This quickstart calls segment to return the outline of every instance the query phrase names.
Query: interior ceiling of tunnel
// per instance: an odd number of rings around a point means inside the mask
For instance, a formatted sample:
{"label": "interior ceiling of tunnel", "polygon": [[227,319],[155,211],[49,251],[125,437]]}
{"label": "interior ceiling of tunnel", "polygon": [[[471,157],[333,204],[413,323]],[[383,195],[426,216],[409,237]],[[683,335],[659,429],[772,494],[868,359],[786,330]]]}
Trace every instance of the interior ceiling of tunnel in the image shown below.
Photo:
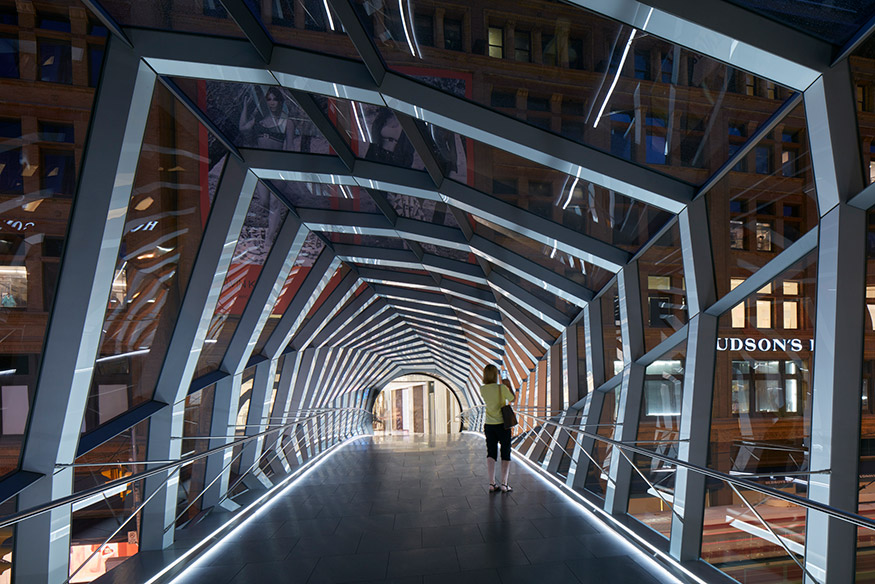
{"label": "interior ceiling of tunnel", "polygon": [[[339,21],[337,46],[305,54],[278,43],[248,2],[225,1],[237,28],[212,32],[239,40],[171,34],[126,27],[137,24],[117,0],[90,3],[117,30],[116,18],[158,75],[161,85],[204,126],[210,160],[238,158],[259,180],[253,201],[269,201],[268,235],[275,236],[283,222],[275,208],[277,200],[309,235],[290,256],[291,270],[248,361],[311,349],[361,354],[350,358],[359,390],[402,368],[429,366],[463,389],[470,403],[478,402],[479,371],[488,363],[498,364],[518,387],[570,324],[581,319],[584,308],[617,281],[614,275],[677,223],[676,215],[737,163],[766,131],[753,132],[707,182],[703,174],[647,159],[637,161],[587,137],[559,135],[535,120],[514,120],[497,104],[471,94],[462,76],[426,74],[415,67],[429,65],[429,53],[418,48],[413,31],[390,28],[390,8],[371,2],[331,2],[331,12]],[[579,88],[591,101],[584,124],[595,129],[601,121],[638,133],[644,121],[631,110],[608,107],[620,92],[637,93],[620,75],[636,32],[678,55],[700,41],[669,30],[652,7],[644,23],[620,11],[583,1],[561,7],[591,27],[609,30],[627,50],[613,52],[600,86]],[[717,54],[775,92],[773,117],[777,122],[793,108],[811,71],[804,59],[774,55],[745,39],[743,64]],[[484,177],[472,154],[500,160],[505,171],[501,178]],[[696,54],[703,78],[725,67],[717,58]],[[217,308],[211,344],[219,341],[223,321]],[[722,108],[718,98],[703,113],[702,125]],[[661,119],[667,155],[673,120]],[[311,297],[306,303],[289,301],[303,285]],[[701,167],[701,146],[682,166]],[[304,276],[310,266],[325,271],[310,285]],[[222,165],[210,172],[210,183],[222,180]],[[677,72],[661,72],[674,89]],[[237,289],[229,285],[227,296],[232,304]],[[648,117],[645,123],[659,128],[660,120]]]}

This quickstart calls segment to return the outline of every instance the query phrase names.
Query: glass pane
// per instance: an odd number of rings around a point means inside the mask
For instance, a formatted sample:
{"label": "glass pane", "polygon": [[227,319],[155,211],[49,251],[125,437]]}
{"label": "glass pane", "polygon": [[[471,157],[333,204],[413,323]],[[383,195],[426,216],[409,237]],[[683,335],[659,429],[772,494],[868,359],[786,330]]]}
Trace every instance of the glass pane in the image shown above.
{"label": "glass pane", "polygon": [[[0,114],[0,382],[0,477],[16,469],[38,374],[46,329],[55,294],[64,244],[94,97],[94,88],[88,86],[88,65],[84,60],[57,62],[55,69],[65,73],[64,82],[73,84],[62,89],[39,80],[43,62],[38,61],[34,41],[34,15],[32,6],[6,2],[0,9],[0,77],[6,89]],[[84,27],[91,14],[79,0],[53,2],[51,20],[45,12],[44,24],[56,23],[49,35],[67,48],[64,56],[69,57],[71,43],[85,45]],[[106,38],[92,38],[88,42],[101,51],[105,45]],[[73,20],[82,27],[82,32],[70,33]],[[102,62],[100,58],[93,64],[99,73]],[[6,559],[7,551],[4,546],[0,559]],[[0,565],[0,582],[5,577]]]}
{"label": "glass pane", "polygon": [[[713,256],[726,259],[715,263],[718,295],[723,297],[730,289],[731,278],[745,278],[760,268],[817,224],[817,206],[813,172],[811,168],[804,107],[800,105],[785,118],[781,126],[760,142],[778,157],[788,153],[790,162],[781,167],[772,166],[764,176],[753,177],[745,170],[732,170],[707,193]],[[751,153],[740,163],[752,170],[755,153]],[[730,132],[729,141],[734,140]]]}
{"label": "glass pane", "polygon": [[676,223],[638,259],[639,277],[641,289],[642,312],[644,319],[644,338],[645,352],[654,348],[663,340],[684,326],[689,321],[685,299],[685,285],[679,229]]}
{"label": "glass pane", "polygon": [[[588,471],[584,488],[603,499],[607,491],[609,472],[612,456],[620,456],[613,452],[612,446],[600,440],[595,440],[592,455],[593,460],[589,461]],[[595,433],[605,438],[613,438],[618,414],[620,385],[604,393],[605,395],[597,428],[589,427],[585,428],[588,432]]]}
{"label": "glass pane", "polygon": [[207,0],[186,3],[144,2],[137,0],[110,0],[102,3],[110,15],[121,25],[204,34],[240,38],[244,38],[243,32],[229,16],[220,0]]}
{"label": "glass pane", "polygon": [[[644,393],[638,421],[637,446],[663,456],[677,458],[686,347],[683,343],[648,366],[645,371]],[[633,460],[640,473],[633,471],[628,512],[649,527],[668,538],[671,532],[673,496],[676,467],[672,464],[635,453]]]}
{"label": "glass pane", "polygon": [[509,250],[530,260],[534,261],[595,292],[599,291],[614,274],[586,262],[575,256],[561,252],[552,247],[548,246],[475,215],[470,215],[475,225],[475,233]]}
{"label": "glass pane", "polygon": [[875,63],[875,38],[870,36],[849,58],[849,62],[856,94],[856,113],[859,136],[861,144],[865,176],[870,184],[875,182],[875,144],[875,124],[875,81],[867,73]]}
{"label": "glass pane", "polygon": [[[868,216],[866,254],[867,252],[865,313],[864,320],[864,341],[861,398],[861,418],[860,455],[858,476],[859,484],[859,513],[871,517],[871,506],[875,499],[875,435],[875,211],[868,211]],[[875,532],[860,527],[858,534],[857,571],[859,581],[866,581],[871,573],[870,566],[875,555]]]}
{"label": "glass pane", "polygon": [[426,243],[420,243],[423,249],[424,253],[468,263],[475,263],[476,261],[474,254],[469,252],[452,248]]}
{"label": "glass pane", "polygon": [[[216,386],[213,384],[186,397],[183,431],[183,439],[181,449],[184,454],[198,454],[206,451],[210,445],[210,440],[198,438],[211,436],[211,425]],[[202,501],[200,497],[203,493],[205,485],[205,479],[206,458],[202,458],[180,470],[180,483],[184,488],[185,497],[181,497],[177,505],[177,526],[185,525],[189,520],[194,518],[202,509]]]}
{"label": "glass pane", "polygon": [[459,227],[458,223],[447,205],[443,202],[390,192],[384,194],[395,211],[401,217],[452,227]]}
{"label": "glass pane", "polygon": [[539,300],[548,306],[557,309],[568,317],[572,317],[580,311],[580,307],[569,303],[557,296],[546,290],[537,283],[521,277],[503,268],[494,266],[492,263],[486,262],[495,273],[505,278],[525,291],[533,295]]}
{"label": "glass pane", "polygon": [[[808,477],[791,473],[810,470],[808,460],[815,300],[816,254],[815,250],[743,302],[747,316],[743,328],[733,327],[731,310],[719,318],[709,458],[708,467],[727,473],[756,473],[767,477],[753,479],[771,487],[802,496],[807,496]],[[747,526],[760,524],[747,518],[741,501],[724,483],[708,483],[706,521],[702,556],[744,582],[755,582],[763,574],[785,569],[793,570],[796,566],[780,548],[762,541],[762,532]],[[759,503],[770,521],[776,522],[780,533],[797,543],[804,543],[804,513],[781,501],[762,502],[762,496],[752,491],[741,491],[754,504]],[[770,328],[757,328],[756,302],[771,301],[775,310],[782,310],[784,297],[789,291],[798,302],[798,328],[790,330],[778,328],[785,320],[777,313]],[[735,517],[728,531],[724,517]]]}
{"label": "glass pane", "polygon": [[475,101],[494,110],[565,137],[699,185],[730,157],[721,144],[725,134],[719,124],[739,110],[756,126],[764,121],[789,97],[790,91],[773,83],[677,45],[574,6],[557,3],[539,3],[535,16],[531,7],[507,0],[489,3],[489,12],[475,18],[462,5],[442,7],[422,1],[399,3],[356,0],[363,20],[390,68],[450,94]]}
{"label": "glass pane", "polygon": [[198,378],[218,369],[264,265],[288,213],[288,208],[260,182],[256,188],[239,236],[200,355],[194,376]]}
{"label": "glass pane", "polygon": [[374,214],[381,214],[367,190],[356,186],[326,184],[289,181],[270,181],[273,187],[290,203],[296,208],[307,209],[323,209],[345,211],[353,211]]}
{"label": "glass pane", "polygon": [[621,318],[618,291],[618,284],[614,283],[600,298],[600,302],[602,321],[602,331],[605,365],[605,382],[623,371],[624,360],[621,325]]}
{"label": "glass pane", "polygon": [[391,109],[379,106],[330,97],[318,97],[317,101],[324,112],[335,125],[340,133],[357,157],[407,168],[424,169],[424,165]]}
{"label": "glass pane", "polygon": [[324,233],[332,243],[346,245],[357,245],[375,247],[389,249],[409,249],[403,239],[394,237],[363,235],[359,235],[351,233],[335,232]]}
{"label": "glass pane", "polygon": [[248,0],[250,7],[257,6],[255,13],[277,43],[336,55],[358,60],[359,56],[352,43],[343,30],[337,15],[326,0]]}
{"label": "glass pane", "polygon": [[227,154],[219,148],[210,148],[206,129],[161,85],[156,85],[137,172],[104,323],[99,355],[96,361],[84,429],[88,431],[151,399],[177,317]]}
{"label": "glass pane", "polygon": [[848,41],[875,11],[875,3],[871,0],[862,0],[830,2],[819,1],[801,2],[789,0],[729,0],[733,3],[754,11],[783,24],[787,25],[832,43],[840,45]]}
{"label": "glass pane", "polygon": [[[466,138],[469,163],[469,170],[459,181],[527,211],[631,252],[635,252],[664,226],[674,215],[630,198],[624,195],[538,164],[481,142]],[[433,153],[440,159],[442,150],[432,143]],[[443,128],[439,129],[451,136],[458,136]]]}
{"label": "glass pane", "polygon": [[328,154],[332,151],[327,141],[314,124],[293,99],[289,91],[281,87],[199,80],[180,78],[173,78],[176,83],[235,146],[261,149]]}
{"label": "glass pane", "polygon": [[266,344],[292,300],[309,273],[314,263],[325,247],[323,240],[314,232],[310,232],[307,237],[290,271],[274,306],[262,330],[255,348],[253,355],[261,354]]}

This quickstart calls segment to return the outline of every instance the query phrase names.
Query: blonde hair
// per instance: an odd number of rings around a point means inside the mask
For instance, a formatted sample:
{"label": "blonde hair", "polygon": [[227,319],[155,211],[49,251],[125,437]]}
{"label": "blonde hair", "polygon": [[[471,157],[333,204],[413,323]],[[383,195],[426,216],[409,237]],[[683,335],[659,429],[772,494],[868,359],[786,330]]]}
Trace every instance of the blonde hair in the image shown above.
{"label": "blonde hair", "polygon": [[494,365],[490,364],[484,367],[482,380],[484,384],[493,384],[498,382],[499,372],[498,368]]}

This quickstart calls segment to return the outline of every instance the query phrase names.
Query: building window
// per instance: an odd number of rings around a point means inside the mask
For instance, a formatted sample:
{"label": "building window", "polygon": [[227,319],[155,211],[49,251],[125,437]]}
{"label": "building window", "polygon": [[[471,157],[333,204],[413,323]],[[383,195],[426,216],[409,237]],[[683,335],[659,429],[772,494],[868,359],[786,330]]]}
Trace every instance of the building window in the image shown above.
{"label": "building window", "polygon": [[272,11],[271,20],[272,24],[281,26],[292,27],[294,26],[294,0],[272,0]]}
{"label": "building window", "polygon": [[[730,314],[732,328],[744,328],[746,325],[746,320],[745,303],[741,302],[731,309]],[[730,285],[731,289],[735,289],[739,285],[745,281],[743,279],[735,278],[730,278]]]}
{"label": "building window", "polygon": [[654,164],[666,164],[667,158],[667,146],[666,129],[667,125],[665,117],[655,113],[646,116],[647,133],[646,138],[646,150],[645,159],[647,163]]}
{"label": "building window", "polygon": [[753,76],[747,73],[745,83],[745,94],[749,96],[756,96],[756,91],[755,80]]}
{"label": "building window", "polygon": [[503,28],[497,27],[488,27],[488,56],[496,58],[504,58],[504,32]]}
{"label": "building window", "polygon": [[857,107],[858,111],[866,111],[868,91],[867,87],[863,85],[856,85],[856,93]]}
{"label": "building window", "polygon": [[71,24],[69,20],[59,16],[41,16],[38,21],[38,28],[48,30],[59,32],[70,33],[71,31]]}
{"label": "building window", "polygon": [[17,118],[0,118],[0,138],[11,138],[16,139],[21,138],[21,121]]}
{"label": "building window", "polygon": [[45,122],[39,122],[39,140],[45,141],[65,143],[74,143],[74,126],[71,124]]}
{"label": "building window", "polygon": [[101,37],[108,37],[109,33],[108,29],[102,24],[98,22],[92,21],[89,24],[88,35],[92,36]]}
{"label": "building window", "polygon": [[531,111],[550,111],[550,102],[549,98],[529,95],[527,99],[527,109]]}
{"label": "building window", "polygon": [[41,188],[52,195],[61,195],[72,196],[75,190],[75,156],[73,151],[47,151],[42,152],[42,163]]}
{"label": "building window", "polygon": [[634,77],[643,80],[650,80],[651,76],[650,57],[650,51],[635,51],[634,56]]}
{"label": "building window", "polygon": [[778,95],[776,85],[772,82],[766,82],[766,97],[770,99],[777,99]]}
{"label": "building window", "polygon": [[[321,31],[327,31],[326,5],[324,0],[304,0],[304,7],[305,18],[304,27],[306,30]],[[294,8],[295,1],[289,0],[289,4]]]}
{"label": "building window", "polygon": [[71,46],[69,42],[65,42],[45,39],[39,39],[39,48],[40,80],[48,82],[66,84],[72,84],[72,57]]}
{"label": "building window", "polygon": [[18,22],[18,15],[13,5],[13,9],[0,8],[0,25],[17,26]]}
{"label": "building window", "polygon": [[730,248],[733,249],[744,250],[744,223],[739,220],[730,220]]}
{"label": "building window", "polygon": [[771,153],[771,148],[769,147],[760,146],[755,148],[755,155],[756,173],[761,174],[770,174],[772,165],[771,162],[772,158]]}
{"label": "building window", "polygon": [[584,69],[584,64],[583,39],[577,38],[570,38],[568,42],[568,50],[569,68],[576,69]]}
{"label": "building window", "polygon": [[[733,170],[737,172],[746,172],[747,164],[746,157],[743,157],[738,160],[738,162],[734,165]],[[728,148],[729,158],[731,159],[735,157],[738,152],[742,149],[742,144],[729,144]]]}
{"label": "building window", "polygon": [[531,33],[527,31],[514,31],[514,57],[516,61],[523,62],[531,62]]}
{"label": "building window", "polygon": [[773,301],[769,299],[758,299],[756,302],[756,327],[762,329],[771,329],[772,325]]}
{"label": "building window", "polygon": [[542,62],[544,65],[555,66],[558,64],[555,35],[544,33],[541,37],[542,58]]}
{"label": "building window", "polygon": [[23,188],[21,154],[21,148],[13,148],[6,150],[0,148],[0,193],[9,194],[18,194],[22,192]]}
{"label": "building window", "polygon": [[772,251],[772,224],[768,222],[763,222],[757,221],[756,225],[756,229],[757,251]]}
{"label": "building window", "polygon": [[97,87],[100,77],[105,50],[103,46],[96,46],[90,45],[88,48],[88,64],[89,86],[92,87]]}
{"label": "building window", "polygon": [[611,153],[615,156],[629,160],[632,160],[631,134],[633,119],[629,113],[623,112],[610,113],[611,125]]}
{"label": "building window", "polygon": [[672,83],[673,81],[674,66],[673,61],[673,52],[666,52],[663,57],[660,64],[660,80],[664,83]]}
{"label": "building window", "polygon": [[493,90],[491,96],[491,107],[510,108],[516,108],[516,94],[512,92],[507,91]]}
{"label": "building window", "polygon": [[434,26],[433,17],[429,14],[423,14],[415,14],[414,31],[417,43],[422,46],[434,47]]}
{"label": "building window", "polygon": [[0,37],[0,78],[19,78],[19,68],[18,45],[17,39],[8,37]]}
{"label": "building window", "polygon": [[444,43],[445,49],[457,51],[463,51],[462,32],[462,20],[446,19],[444,21]]}

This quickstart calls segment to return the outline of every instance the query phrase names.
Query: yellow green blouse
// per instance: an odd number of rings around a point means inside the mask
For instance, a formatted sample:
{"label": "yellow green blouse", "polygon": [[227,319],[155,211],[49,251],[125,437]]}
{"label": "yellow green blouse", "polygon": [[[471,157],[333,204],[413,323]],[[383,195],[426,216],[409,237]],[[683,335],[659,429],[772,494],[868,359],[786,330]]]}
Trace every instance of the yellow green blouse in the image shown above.
{"label": "yellow green blouse", "polygon": [[508,387],[503,384],[494,383],[480,386],[480,393],[484,401],[486,408],[485,424],[503,424],[503,419],[501,415],[500,408],[506,404],[506,402],[514,399],[514,394]]}

